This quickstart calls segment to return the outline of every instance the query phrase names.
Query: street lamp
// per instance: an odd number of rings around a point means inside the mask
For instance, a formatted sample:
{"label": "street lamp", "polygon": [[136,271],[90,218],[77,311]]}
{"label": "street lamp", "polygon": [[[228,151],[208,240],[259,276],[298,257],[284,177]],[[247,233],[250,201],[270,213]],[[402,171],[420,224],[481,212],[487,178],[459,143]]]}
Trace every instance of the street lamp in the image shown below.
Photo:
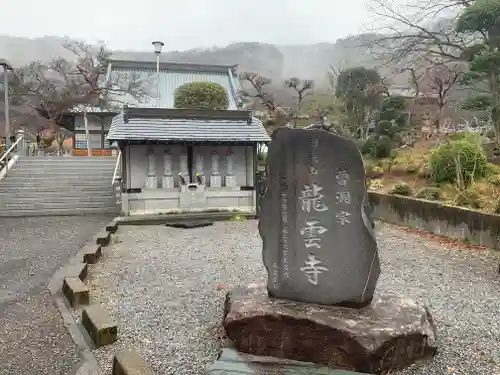
{"label": "street lamp", "polygon": [[157,75],[157,106],[160,107],[160,55],[162,51],[162,47],[164,46],[164,43],[160,41],[154,41],[152,43],[154,47],[154,52],[156,55]]}
{"label": "street lamp", "polygon": [[8,141],[10,138],[10,129],[9,106],[9,97],[8,92],[9,94],[8,77],[8,70],[12,71],[12,67],[8,62],[8,61],[4,59],[0,59],[0,66],[2,66],[4,71],[4,90],[5,100],[4,98],[5,104],[5,125],[6,137]]}

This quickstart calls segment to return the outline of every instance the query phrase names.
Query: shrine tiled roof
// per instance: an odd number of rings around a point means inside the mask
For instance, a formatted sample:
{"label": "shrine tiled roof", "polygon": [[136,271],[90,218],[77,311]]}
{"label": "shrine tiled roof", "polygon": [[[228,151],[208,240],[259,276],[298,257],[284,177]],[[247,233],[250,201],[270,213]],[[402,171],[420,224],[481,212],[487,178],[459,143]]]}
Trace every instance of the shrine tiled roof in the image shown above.
{"label": "shrine tiled roof", "polygon": [[136,108],[124,108],[123,112],[113,118],[107,138],[108,141],[163,141],[234,142],[247,143],[269,142],[270,138],[260,120],[247,111],[220,111],[186,110],[172,109],[168,110],[157,108],[142,109]]}

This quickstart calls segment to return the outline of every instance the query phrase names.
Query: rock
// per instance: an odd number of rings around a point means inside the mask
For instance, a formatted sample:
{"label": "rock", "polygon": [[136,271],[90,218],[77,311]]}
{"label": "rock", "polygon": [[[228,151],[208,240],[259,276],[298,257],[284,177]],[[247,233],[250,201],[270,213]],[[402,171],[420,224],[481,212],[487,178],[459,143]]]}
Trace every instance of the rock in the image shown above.
{"label": "rock", "polygon": [[224,327],[228,336],[239,351],[261,356],[267,356],[314,363],[340,369],[378,374],[384,371],[401,369],[418,361],[432,358],[437,350],[435,325],[426,307],[408,298],[390,295],[377,295],[370,306],[359,309],[336,306],[326,306],[276,299],[268,296],[265,284],[232,290],[226,297]]}
{"label": "rock", "polygon": [[377,246],[373,231],[373,225],[368,208],[369,202],[365,184],[365,170],[360,153],[354,142],[326,131],[282,128],[274,134],[274,138],[269,148],[267,157],[268,183],[259,217],[259,231],[263,241],[263,260],[268,273],[268,292],[273,297],[313,303],[359,307],[369,304],[373,297],[380,270]]}

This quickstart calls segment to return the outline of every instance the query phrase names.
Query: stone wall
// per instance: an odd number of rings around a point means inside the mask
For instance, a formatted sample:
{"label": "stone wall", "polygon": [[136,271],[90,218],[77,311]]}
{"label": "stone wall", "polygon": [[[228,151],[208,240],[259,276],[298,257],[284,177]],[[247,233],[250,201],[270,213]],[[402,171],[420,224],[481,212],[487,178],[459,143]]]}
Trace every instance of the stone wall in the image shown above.
{"label": "stone wall", "polygon": [[434,234],[462,240],[473,244],[480,245],[496,250],[500,249],[500,215],[489,214],[464,208],[449,206],[441,203],[394,195],[370,192],[370,201],[374,210],[373,218],[391,223],[421,230]]}

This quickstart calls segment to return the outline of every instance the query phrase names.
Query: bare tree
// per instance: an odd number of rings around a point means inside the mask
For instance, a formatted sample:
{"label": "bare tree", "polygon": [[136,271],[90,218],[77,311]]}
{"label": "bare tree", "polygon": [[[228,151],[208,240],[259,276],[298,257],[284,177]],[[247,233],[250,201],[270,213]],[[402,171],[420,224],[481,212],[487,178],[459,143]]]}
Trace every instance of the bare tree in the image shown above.
{"label": "bare tree", "polygon": [[417,59],[437,60],[441,63],[455,62],[461,60],[464,50],[475,37],[456,32],[453,27],[453,23],[460,11],[474,1],[464,0],[427,0],[423,1],[411,0],[404,4],[388,0],[366,0],[370,10],[376,17],[376,23],[384,25],[377,30],[380,36],[371,40],[365,44],[386,64],[392,64],[396,63],[408,65]]}
{"label": "bare tree", "polygon": [[275,128],[287,125],[293,117],[274,102],[276,101],[275,95],[274,95],[269,92],[268,88],[272,81],[271,79],[252,72],[244,72],[239,74],[239,78],[250,85],[252,92],[245,90],[241,90],[239,94],[246,100],[257,100],[266,107],[268,114],[273,119],[267,121],[266,126],[271,133]]}
{"label": "bare tree", "polygon": [[126,95],[130,95],[139,100],[149,96],[148,89],[148,82],[141,79],[140,74],[128,73],[119,73],[112,76],[110,80],[106,79],[106,71],[111,54],[103,47],[95,47],[80,41],[71,41],[63,46],[75,55],[75,61],[59,58],[46,62],[37,61],[14,71],[14,79],[11,86],[11,96],[16,104],[23,108],[25,113],[34,110],[47,119],[47,127],[56,132],[63,115],[78,107],[84,108],[97,107],[110,109],[118,103]]}
{"label": "bare tree", "polygon": [[306,97],[312,94],[314,87],[314,82],[311,80],[302,80],[296,77],[285,80],[285,86],[294,90],[295,92],[294,97],[293,97],[296,102],[295,107],[292,114],[293,127],[296,127],[296,120],[299,113],[304,100]]}
{"label": "bare tree", "polygon": [[421,83],[425,90],[435,98],[438,109],[438,114],[436,120],[436,128],[440,130],[442,119],[442,112],[447,103],[451,89],[457,84],[464,71],[464,67],[460,64],[456,63],[451,63],[447,64],[434,65],[431,69],[427,70],[426,74],[421,78]]}
{"label": "bare tree", "polygon": [[344,57],[336,62],[335,64],[329,64],[329,69],[327,73],[327,77],[329,85],[332,95],[335,95],[335,87],[336,87],[339,74],[344,70],[350,67],[351,65],[349,58],[350,57]]}

